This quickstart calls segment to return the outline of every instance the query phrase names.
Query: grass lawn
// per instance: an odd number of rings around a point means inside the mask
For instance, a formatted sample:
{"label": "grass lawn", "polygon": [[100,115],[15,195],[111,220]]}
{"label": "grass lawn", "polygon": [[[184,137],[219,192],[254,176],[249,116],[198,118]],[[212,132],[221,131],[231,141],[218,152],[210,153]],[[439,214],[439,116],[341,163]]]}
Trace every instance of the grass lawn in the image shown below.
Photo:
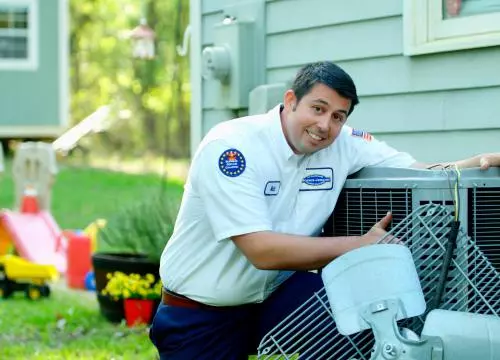
{"label": "grass lawn", "polygon": [[[17,294],[7,300],[0,299],[0,359],[33,360],[117,360],[136,359],[145,360],[158,358],[156,350],[149,341],[146,327],[129,328],[122,324],[116,325],[111,324],[100,316],[96,301],[92,294],[84,291],[70,290],[54,287],[50,298],[37,301],[32,301],[25,299],[23,294]],[[290,360],[298,360],[298,354],[288,356]],[[271,356],[268,360],[282,359],[282,356]],[[249,356],[249,360],[257,360],[257,356]]]}
{"label": "grass lawn", "polygon": [[[156,359],[156,351],[148,339],[146,327],[130,329],[123,325],[115,325],[108,322],[100,315],[95,296],[92,292],[68,290],[59,284],[54,286],[50,298],[37,301],[27,301],[22,293],[6,300],[0,299],[0,359],[142,359]],[[182,194],[182,180],[165,180],[156,175],[136,175],[92,169],[61,167],[55,182],[52,195],[52,214],[62,229],[82,229],[97,218],[110,218],[119,209],[142,199],[149,194],[162,191],[175,201],[179,201]],[[11,174],[11,165],[8,161],[5,172],[0,180],[0,208],[9,208],[13,206],[13,184]]]}
{"label": "grass lawn", "polygon": [[25,299],[23,294],[18,294],[7,300],[0,300],[0,359],[71,359],[156,359],[156,352],[149,340],[146,327],[128,328],[123,325],[112,325],[100,316],[95,299],[91,294],[83,291],[69,291],[55,287],[50,298],[37,301],[32,301]]}
{"label": "grass lawn", "polygon": [[[120,208],[141,199],[146,195],[157,192],[159,195],[162,188],[170,198],[179,200],[182,194],[182,180],[176,179],[168,180],[162,179],[157,175],[151,174],[145,175],[114,172],[96,169],[65,167],[61,167],[53,186],[51,211],[54,217],[62,229],[82,229],[97,218],[109,218]],[[0,180],[0,208],[12,208],[14,201],[14,186],[11,174],[11,165],[8,161],[5,172]]]}

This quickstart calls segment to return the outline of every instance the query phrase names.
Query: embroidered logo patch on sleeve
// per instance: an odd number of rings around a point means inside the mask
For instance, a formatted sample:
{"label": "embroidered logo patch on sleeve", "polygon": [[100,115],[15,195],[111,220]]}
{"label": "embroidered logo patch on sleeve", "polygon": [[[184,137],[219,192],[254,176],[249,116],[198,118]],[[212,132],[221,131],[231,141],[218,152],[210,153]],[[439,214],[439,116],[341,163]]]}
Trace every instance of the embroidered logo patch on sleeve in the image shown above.
{"label": "embroidered logo patch on sleeve", "polygon": [[243,155],[239,150],[235,149],[228,149],[222,153],[219,159],[219,167],[222,173],[227,176],[232,177],[236,177],[242,174],[246,167],[246,163],[245,159]]}
{"label": "embroidered logo patch on sleeve", "polygon": [[362,138],[368,141],[371,141],[373,138],[373,136],[369,133],[365,131],[356,129],[352,129],[352,136],[354,136]]}

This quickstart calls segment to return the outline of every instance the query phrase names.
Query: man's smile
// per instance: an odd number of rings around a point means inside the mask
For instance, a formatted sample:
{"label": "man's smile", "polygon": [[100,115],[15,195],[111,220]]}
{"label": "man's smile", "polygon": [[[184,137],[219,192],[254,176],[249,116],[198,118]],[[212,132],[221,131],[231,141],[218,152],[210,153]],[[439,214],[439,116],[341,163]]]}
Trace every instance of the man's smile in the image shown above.
{"label": "man's smile", "polygon": [[306,129],[307,134],[313,139],[317,141],[321,141],[326,139],[314,133],[310,130]]}

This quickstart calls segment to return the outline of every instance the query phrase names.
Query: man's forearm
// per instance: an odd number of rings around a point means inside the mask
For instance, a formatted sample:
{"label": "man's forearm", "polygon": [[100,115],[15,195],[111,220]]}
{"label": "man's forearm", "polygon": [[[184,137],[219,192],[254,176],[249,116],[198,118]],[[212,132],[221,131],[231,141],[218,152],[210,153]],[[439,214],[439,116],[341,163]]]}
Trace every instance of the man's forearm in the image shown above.
{"label": "man's forearm", "polygon": [[271,232],[259,232],[235,237],[232,239],[253,264],[259,269],[272,270],[312,270],[320,268],[326,265],[337,257],[364,244],[362,238],[357,236],[345,237],[319,237],[315,238],[304,236],[290,235]]}
{"label": "man's forearm", "polygon": [[488,153],[474,156],[466,159],[456,161],[430,164],[418,162],[414,163],[411,167],[416,168],[427,169],[431,169],[436,168],[436,169],[449,167],[452,166],[456,166],[461,169],[479,167],[482,169],[486,169],[492,166],[500,166],[500,153]]}

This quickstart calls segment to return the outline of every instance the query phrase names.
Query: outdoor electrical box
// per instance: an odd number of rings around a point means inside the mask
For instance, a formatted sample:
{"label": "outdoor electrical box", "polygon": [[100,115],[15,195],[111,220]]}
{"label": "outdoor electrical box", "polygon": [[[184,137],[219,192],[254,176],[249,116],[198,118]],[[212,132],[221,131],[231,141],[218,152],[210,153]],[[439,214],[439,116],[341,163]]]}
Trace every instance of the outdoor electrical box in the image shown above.
{"label": "outdoor electrical box", "polygon": [[205,80],[213,80],[217,83],[215,87],[218,92],[215,106],[219,109],[239,109],[248,107],[248,99],[249,93],[255,85],[254,83],[256,66],[255,56],[256,56],[255,46],[254,21],[243,21],[230,17],[226,17],[222,22],[215,25],[214,32],[214,45],[204,49],[202,55],[202,73]]}
{"label": "outdoor electrical box", "polygon": [[254,88],[250,93],[249,98],[248,115],[262,114],[265,113],[283,101],[283,96],[287,86],[283,83],[277,83],[275,84],[270,84],[260,85]]}

